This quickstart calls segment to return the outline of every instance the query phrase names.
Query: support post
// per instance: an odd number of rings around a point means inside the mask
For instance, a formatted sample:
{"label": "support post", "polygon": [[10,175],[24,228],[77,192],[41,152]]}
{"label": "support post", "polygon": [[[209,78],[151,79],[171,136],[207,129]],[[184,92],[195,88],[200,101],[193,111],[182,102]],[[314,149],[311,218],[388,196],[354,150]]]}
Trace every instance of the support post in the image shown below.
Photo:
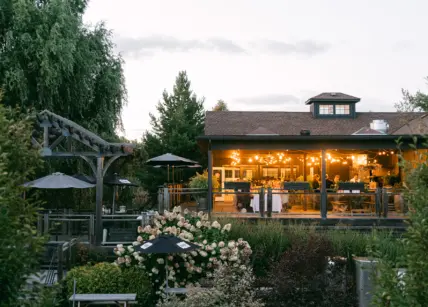
{"label": "support post", "polygon": [[102,216],[103,194],[103,175],[104,157],[97,157],[97,163],[96,186],[96,210],[95,233],[96,245],[100,245],[102,241],[103,230],[102,223]]}
{"label": "support post", "polygon": [[320,205],[321,211],[321,218],[326,220],[327,216],[327,201],[326,182],[326,150],[324,149],[322,150],[321,173],[321,191],[320,195],[321,199],[321,207]]}
{"label": "support post", "polygon": [[307,179],[306,166],[306,164],[307,154],[305,153],[304,152],[303,165],[303,179],[306,183]]}
{"label": "support post", "polygon": [[263,186],[260,190],[259,197],[259,206],[260,214],[262,218],[264,217],[265,209],[265,189]]}
{"label": "support post", "polygon": [[209,148],[208,153],[208,191],[207,195],[208,207],[208,213],[211,214],[213,207],[213,193],[212,189],[213,169],[212,152],[211,148]]}
{"label": "support post", "polygon": [[268,187],[267,200],[267,217],[270,218],[272,217],[272,188],[270,187]]}

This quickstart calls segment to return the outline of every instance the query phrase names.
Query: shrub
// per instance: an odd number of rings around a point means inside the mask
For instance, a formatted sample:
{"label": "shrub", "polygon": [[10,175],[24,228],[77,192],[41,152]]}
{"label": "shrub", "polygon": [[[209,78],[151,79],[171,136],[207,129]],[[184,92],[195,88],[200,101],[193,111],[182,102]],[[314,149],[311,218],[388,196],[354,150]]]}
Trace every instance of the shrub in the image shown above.
{"label": "shrub", "polygon": [[[399,242],[401,247],[404,252],[397,255],[395,259],[391,258],[391,253],[383,254],[377,251],[373,255],[380,260],[377,266],[380,274],[377,275],[374,299],[374,304],[378,306],[426,306],[428,299],[428,261],[427,257],[428,243],[428,211],[427,207],[428,191],[428,165],[427,160],[428,156],[426,152],[420,155],[418,161],[405,161],[401,160],[401,166],[405,168],[406,172],[405,185],[407,189],[405,197],[409,205],[409,226],[403,237]],[[398,276],[398,268],[406,268],[406,273],[401,277]]]}
{"label": "shrub", "polygon": [[110,263],[99,263],[93,266],[83,266],[73,268],[67,275],[64,281],[66,296],[67,300],[73,293],[74,279],[76,279],[76,293],[137,293],[137,299],[140,305],[145,305],[150,299],[152,290],[151,289],[150,282],[145,271],[140,268],[135,267],[122,269],[115,265]]}
{"label": "shrub", "polygon": [[299,235],[291,238],[291,247],[286,251],[278,262],[273,264],[266,282],[272,288],[272,292],[265,296],[265,300],[269,306],[285,306],[289,307],[296,306],[354,306],[355,298],[355,291],[352,291],[353,287],[353,275],[348,273],[346,259],[330,257],[334,252],[333,246],[327,236],[318,234],[312,231],[305,236]]}
{"label": "shrub", "polygon": [[0,306],[18,306],[18,299],[29,275],[37,272],[39,268],[39,257],[44,249],[44,238],[38,236],[36,228],[37,220],[37,205],[33,199],[21,197],[26,189],[21,186],[33,176],[35,169],[41,164],[41,158],[37,150],[31,147],[30,141],[33,123],[30,118],[25,118],[7,109],[0,103],[0,242],[1,246],[0,253]]}
{"label": "shrub", "polygon": [[190,287],[185,299],[175,296],[170,297],[159,303],[158,307],[183,307],[198,306],[213,307],[217,306],[228,307],[261,307],[265,305],[260,300],[256,298],[256,294],[254,290],[254,283],[255,279],[251,269],[244,266],[229,265],[225,264],[218,267],[214,272],[213,276],[209,280],[210,288]]}
{"label": "shrub", "polygon": [[245,220],[235,219],[229,220],[221,220],[221,222],[230,222],[232,226],[230,233],[230,239],[236,240],[240,238],[244,237],[251,247],[253,252],[251,256],[251,263],[256,277],[265,277],[270,267],[270,263],[277,261],[290,245],[289,237],[285,235],[284,226],[280,221],[266,221],[254,223]]}
{"label": "shrub", "polygon": [[[252,251],[248,243],[242,239],[227,241],[231,227],[230,223],[223,227],[216,221],[210,222],[207,214],[185,211],[181,215],[181,207],[175,207],[173,212],[165,211],[163,216],[157,214],[154,218],[154,226],[138,227],[139,236],[133,244],[127,247],[119,244],[114,251],[118,257],[115,263],[123,267],[139,266],[146,269],[152,280],[153,287],[163,289],[165,278],[168,278],[175,287],[197,284],[200,279],[213,271],[218,264],[228,263],[242,265],[248,265]],[[200,250],[180,254],[168,255],[166,264],[164,256],[153,254],[141,254],[135,251],[135,248],[147,240],[153,239],[160,234],[171,234],[179,237],[184,240],[192,242],[200,246]],[[168,265],[168,276],[166,276],[166,265]]]}

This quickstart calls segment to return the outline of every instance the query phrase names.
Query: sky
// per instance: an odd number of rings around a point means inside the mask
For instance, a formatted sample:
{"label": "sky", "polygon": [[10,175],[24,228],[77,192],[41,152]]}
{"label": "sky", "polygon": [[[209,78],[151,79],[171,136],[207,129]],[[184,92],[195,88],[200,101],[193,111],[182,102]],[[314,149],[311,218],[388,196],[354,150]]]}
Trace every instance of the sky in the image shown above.
{"label": "sky", "polygon": [[428,76],[428,40],[426,34],[426,13],[428,9],[428,0],[401,1],[397,0],[356,1],[344,0],[249,0],[217,1],[201,0],[159,0],[155,1],[137,0],[91,0],[84,16],[84,23],[93,26],[102,21],[112,30],[116,51],[121,53],[125,62],[124,71],[128,93],[128,103],[123,111],[124,133],[130,139],[139,139],[150,126],[149,112],[156,114],[156,106],[164,90],[171,91],[179,71],[186,70],[192,83],[192,88],[199,98],[205,97],[205,109],[210,110],[220,98],[224,100],[232,111],[310,111],[304,102],[309,98],[323,92],[341,92],[361,98],[356,111],[395,111],[394,104],[401,99],[401,89],[428,92],[428,84],[424,78]]}

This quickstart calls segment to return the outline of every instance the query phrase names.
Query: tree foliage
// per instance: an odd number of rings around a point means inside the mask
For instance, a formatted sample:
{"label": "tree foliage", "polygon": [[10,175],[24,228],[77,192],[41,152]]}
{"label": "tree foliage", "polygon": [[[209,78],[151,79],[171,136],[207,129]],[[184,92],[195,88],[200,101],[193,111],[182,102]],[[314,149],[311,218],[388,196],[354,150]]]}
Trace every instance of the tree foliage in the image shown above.
{"label": "tree foliage", "polygon": [[40,164],[41,160],[37,150],[31,148],[30,139],[32,122],[28,117],[20,116],[0,105],[0,235],[0,306],[19,306],[17,300],[28,275],[35,272],[38,268],[38,257],[43,249],[43,239],[36,235],[35,225],[37,221],[36,207],[31,199],[26,199],[22,197],[25,190],[21,185],[34,173],[36,167]]}
{"label": "tree foliage", "polygon": [[[393,261],[382,255],[374,254],[380,259],[378,265],[380,273],[377,278],[376,283],[376,288],[374,301],[377,306],[398,306],[403,307],[410,306],[418,307],[426,306],[428,299],[428,261],[427,257],[428,245],[428,212],[426,202],[428,198],[428,156],[426,152],[421,152],[417,161],[401,161],[402,166],[406,171],[406,176],[405,181],[407,188],[405,195],[409,208],[409,225],[403,239],[399,242],[401,243],[405,252],[398,260]],[[399,268],[406,269],[405,275],[401,275]]]}
{"label": "tree foliage", "polygon": [[83,25],[82,16],[87,4],[87,0],[40,0],[36,1],[22,0],[1,0],[0,5],[0,84],[4,91],[4,105],[11,106],[32,107],[38,110],[46,109],[72,120],[105,137],[115,136],[115,129],[121,127],[121,111],[126,99],[121,57],[114,55],[110,32],[100,23],[92,29]]}
{"label": "tree foliage", "polygon": [[[144,147],[148,157],[154,157],[166,153],[170,153],[203,163],[203,157],[198,147],[196,138],[203,134],[205,114],[203,103],[204,99],[199,99],[195,93],[191,90],[191,83],[185,71],[180,71],[177,77],[171,94],[164,90],[162,98],[156,107],[158,115],[150,114],[151,119],[152,131],[145,134],[143,138]],[[165,182],[167,178],[165,170],[155,169],[151,167],[145,167],[140,174],[141,179],[151,191],[155,192],[157,186]],[[186,179],[194,174],[194,170],[183,173]]]}
{"label": "tree foliage", "polygon": [[223,100],[219,99],[221,100],[218,100],[216,104],[213,108],[212,111],[229,111],[227,104]]}
{"label": "tree foliage", "polygon": [[[402,89],[402,94],[403,96],[401,101],[395,104],[395,108],[396,108],[398,112],[411,112],[420,111],[427,112],[428,110],[428,95],[418,91],[414,94],[411,94],[408,90]],[[428,77],[426,79],[428,82]]]}

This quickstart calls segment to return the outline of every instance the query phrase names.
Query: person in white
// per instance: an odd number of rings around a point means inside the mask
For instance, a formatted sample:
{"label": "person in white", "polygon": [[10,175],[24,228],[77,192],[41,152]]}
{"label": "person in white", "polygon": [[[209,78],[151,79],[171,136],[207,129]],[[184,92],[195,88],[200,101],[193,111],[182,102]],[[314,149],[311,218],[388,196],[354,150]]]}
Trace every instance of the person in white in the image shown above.
{"label": "person in white", "polygon": [[359,179],[357,174],[353,175],[355,176],[350,180],[350,182],[355,183],[359,183],[360,181],[360,179]]}

